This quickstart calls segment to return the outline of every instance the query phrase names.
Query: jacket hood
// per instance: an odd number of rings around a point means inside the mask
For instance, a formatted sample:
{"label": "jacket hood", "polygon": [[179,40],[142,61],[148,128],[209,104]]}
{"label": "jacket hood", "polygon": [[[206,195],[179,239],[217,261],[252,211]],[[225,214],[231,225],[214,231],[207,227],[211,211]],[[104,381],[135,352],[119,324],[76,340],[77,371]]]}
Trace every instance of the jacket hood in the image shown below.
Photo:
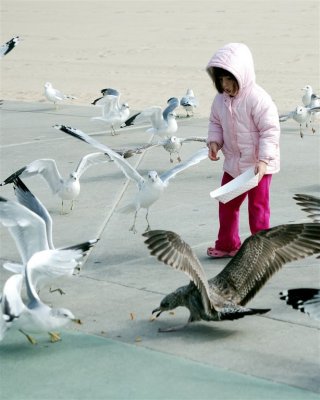
{"label": "jacket hood", "polygon": [[254,64],[251,52],[248,47],[244,44],[240,43],[229,43],[223,47],[218,50],[212,57],[209,62],[207,66],[207,72],[213,80],[212,67],[217,67],[222,68],[230,72],[234,75],[238,82],[240,91],[250,86],[255,83],[255,77]]}

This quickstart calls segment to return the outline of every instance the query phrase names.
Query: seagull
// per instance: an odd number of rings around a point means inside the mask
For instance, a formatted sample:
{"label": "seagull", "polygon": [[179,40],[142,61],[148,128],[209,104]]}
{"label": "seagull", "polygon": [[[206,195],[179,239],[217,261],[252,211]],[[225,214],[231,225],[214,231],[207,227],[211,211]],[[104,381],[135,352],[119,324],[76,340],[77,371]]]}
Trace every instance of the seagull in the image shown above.
{"label": "seagull", "polygon": [[320,321],[320,289],[310,288],[299,288],[293,289],[285,290],[279,293],[281,300],[285,300],[287,304],[292,306],[292,308],[297,309],[315,319]]}
{"label": "seagull", "polygon": [[16,36],[12,38],[4,44],[0,46],[0,58],[2,58],[15,48],[17,45],[21,40],[19,36]]}
{"label": "seagull", "polygon": [[98,117],[93,117],[92,120],[101,120],[106,124],[111,127],[111,134],[113,135],[117,134],[115,128],[119,128],[129,116],[130,112],[129,104],[125,103],[120,104],[120,100],[121,94],[116,90],[111,88],[100,90],[103,95],[102,97],[98,98],[92,102],[93,105],[102,106],[102,116]]}
{"label": "seagull", "polygon": [[152,127],[147,129],[148,133],[159,136],[163,138],[169,135],[170,136],[174,134],[177,131],[178,127],[175,117],[174,111],[179,105],[179,100],[174,97],[167,101],[167,106],[162,112],[162,108],[159,106],[153,106],[146,109],[141,112],[136,114],[132,116],[123,123],[121,127],[129,126],[146,122],[151,122]]}
{"label": "seagull", "polygon": [[[13,201],[0,197],[0,222],[3,226],[7,227],[14,241],[19,252],[22,264],[11,263],[7,262],[3,266],[7,269],[15,273],[24,274],[25,267],[30,259],[35,253],[48,250],[56,250],[53,244],[52,237],[52,220],[48,212],[41,202],[33,195],[18,177],[15,182],[15,193],[19,202]],[[74,267],[70,264],[68,268],[61,269],[60,275],[57,268],[47,271],[43,270],[35,283],[37,287],[42,287],[55,276],[65,275],[72,275],[74,271]],[[92,240],[75,246],[76,252],[74,257],[78,257],[79,250],[78,246],[80,246],[82,253],[87,252],[98,240]],[[73,246],[66,248],[72,250]]]}
{"label": "seagull", "polygon": [[71,201],[70,211],[73,209],[74,201],[80,194],[80,178],[85,171],[91,166],[100,163],[110,161],[110,157],[100,152],[95,153],[91,153],[81,158],[75,170],[71,172],[67,178],[62,178],[56,164],[56,161],[52,159],[41,159],[35,160],[29,164],[19,169],[3,181],[0,185],[1,186],[11,183],[19,176],[22,178],[28,178],[35,175],[40,175],[46,182],[54,195],[56,194],[62,199],[61,208],[61,213],[63,213],[63,207],[65,199]]}
{"label": "seagull", "polygon": [[[190,312],[188,323],[202,320],[211,321],[234,320],[248,315],[263,314],[269,311],[269,309],[257,309],[245,307],[249,300],[253,298],[270,277],[286,263],[307,257],[320,252],[320,224],[314,223],[280,225],[260,232],[245,239],[237,254],[233,257],[221,272],[209,281],[199,260],[188,244],[175,232],[160,230],[148,231],[142,235],[147,238],[145,243],[153,256],[174,269],[182,271],[192,280],[188,285],[181,287],[164,297],[158,308],[154,309],[152,313],[156,313],[156,319],[162,312],[172,310],[180,306],[188,308]],[[182,327],[163,329],[160,331],[172,331]]]}
{"label": "seagull", "polygon": [[[61,271],[66,269],[75,268],[83,257],[87,248],[80,245],[58,250],[44,250],[36,253],[29,259],[25,268],[25,275],[19,274],[12,275],[6,282],[3,289],[1,304],[1,308],[2,314],[0,318],[0,341],[2,340],[9,329],[17,329],[26,336],[30,343],[36,344],[36,340],[29,333],[36,333],[47,332],[51,338],[52,343],[62,339],[56,330],[64,326],[70,321],[81,323],[80,319],[76,319],[72,312],[64,308],[52,308],[42,302],[37,293],[35,283],[43,273],[50,271],[51,274],[55,274],[62,275]],[[21,291],[23,282],[25,282],[28,301],[26,305],[21,298]],[[0,201],[4,201],[2,197]]]}
{"label": "seagull", "polygon": [[[302,124],[307,123],[310,119],[312,114],[320,111],[320,106],[313,107],[309,107],[301,106],[301,105],[296,107],[294,111],[279,116],[279,121],[282,122],[286,121],[290,118],[291,118],[300,124],[300,135],[303,139]],[[313,128],[312,130],[314,132],[315,132]]]}
{"label": "seagull", "polygon": [[183,96],[180,100],[180,104],[185,110],[187,114],[187,117],[190,117],[189,112],[189,110],[192,114],[193,117],[194,113],[194,109],[199,105],[197,98],[194,95],[194,93],[192,89],[187,89],[185,96]]}
{"label": "seagull", "polygon": [[169,136],[164,139],[159,141],[156,145],[162,146],[170,155],[170,162],[173,163],[173,161],[172,154],[176,154],[178,163],[179,162],[181,162],[180,151],[182,147],[183,143],[191,142],[194,141],[206,143],[207,138],[205,137],[191,136],[193,137],[183,138],[175,136]]}
{"label": "seagull", "polygon": [[50,82],[46,82],[44,86],[45,88],[45,96],[49,101],[54,103],[57,110],[58,104],[58,102],[63,101],[69,99],[78,99],[75,97],[70,95],[66,95],[62,93],[62,92],[58,90],[53,88],[52,84]]}
{"label": "seagull", "polygon": [[302,102],[305,107],[310,107],[319,106],[320,104],[320,96],[316,95],[313,91],[312,87],[310,85],[306,85],[305,87],[301,89],[304,93],[302,97]]}
{"label": "seagull", "polygon": [[207,147],[200,149],[191,157],[187,160],[179,164],[160,175],[155,171],[149,171],[146,177],[142,177],[136,169],[126,160],[117,153],[106,146],[100,143],[91,137],[77,129],[63,125],[56,125],[55,128],[60,130],[83,141],[108,154],[110,157],[122,171],[128,179],[130,179],[136,183],[138,190],[133,200],[126,206],[120,209],[119,212],[127,213],[134,212],[134,219],[133,224],[129,230],[136,233],[135,225],[138,212],[141,208],[147,209],[146,216],[147,226],[146,230],[150,229],[150,225],[148,219],[149,208],[159,199],[172,178],[174,178],[177,174],[207,158],[208,156],[208,151]]}

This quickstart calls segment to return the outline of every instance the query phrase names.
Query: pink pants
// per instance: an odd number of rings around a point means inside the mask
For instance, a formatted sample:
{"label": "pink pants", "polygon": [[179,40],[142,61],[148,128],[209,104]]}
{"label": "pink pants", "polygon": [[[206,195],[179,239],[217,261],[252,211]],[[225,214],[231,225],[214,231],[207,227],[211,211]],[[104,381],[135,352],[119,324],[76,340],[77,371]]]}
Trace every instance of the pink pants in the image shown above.
{"label": "pink pants", "polygon": [[[254,234],[261,230],[268,229],[270,226],[270,215],[269,192],[272,174],[264,175],[264,176],[256,187],[230,201],[225,204],[219,202],[219,218],[220,226],[217,240],[215,243],[215,249],[228,252],[239,249],[241,246],[241,241],[239,235],[239,219],[240,207],[248,194],[248,206],[249,224],[251,233]],[[221,184],[223,185],[233,180],[232,176],[225,172],[224,173]]]}

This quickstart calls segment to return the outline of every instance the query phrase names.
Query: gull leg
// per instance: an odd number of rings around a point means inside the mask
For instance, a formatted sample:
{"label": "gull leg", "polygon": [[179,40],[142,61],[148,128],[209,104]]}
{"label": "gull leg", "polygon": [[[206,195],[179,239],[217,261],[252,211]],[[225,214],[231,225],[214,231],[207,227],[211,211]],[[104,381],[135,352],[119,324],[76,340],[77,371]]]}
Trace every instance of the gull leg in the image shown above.
{"label": "gull leg", "polygon": [[59,333],[55,332],[48,332],[48,333],[50,337],[51,342],[54,343],[58,341],[61,341],[61,337],[60,337]]}
{"label": "gull leg", "polygon": [[63,211],[63,199],[61,202],[61,210],[60,214],[63,215],[64,214]]}
{"label": "gull leg", "polygon": [[150,224],[148,219],[148,215],[149,211],[147,209],[146,217],[145,217],[147,222],[147,226],[145,232],[149,231],[150,229]]}
{"label": "gull leg", "polygon": [[50,294],[51,293],[53,293],[57,291],[61,294],[59,295],[63,295],[66,294],[61,288],[51,289],[51,286],[49,289]]}
{"label": "gull leg", "polygon": [[33,337],[29,335],[21,329],[19,329],[20,332],[24,335],[25,335],[29,342],[33,345],[37,344],[37,342]]}
{"label": "gull leg", "polygon": [[72,198],[71,202],[70,211],[72,211],[74,206],[74,201]]}
{"label": "gull leg", "polygon": [[138,211],[136,211],[134,217],[133,225],[130,227],[129,231],[132,231],[134,234],[138,232],[137,231],[135,227],[136,220]]}
{"label": "gull leg", "polygon": [[302,130],[302,126],[300,123],[300,135],[302,139],[304,135]]}
{"label": "gull leg", "polygon": [[180,162],[182,161],[180,155],[178,153],[177,161]]}

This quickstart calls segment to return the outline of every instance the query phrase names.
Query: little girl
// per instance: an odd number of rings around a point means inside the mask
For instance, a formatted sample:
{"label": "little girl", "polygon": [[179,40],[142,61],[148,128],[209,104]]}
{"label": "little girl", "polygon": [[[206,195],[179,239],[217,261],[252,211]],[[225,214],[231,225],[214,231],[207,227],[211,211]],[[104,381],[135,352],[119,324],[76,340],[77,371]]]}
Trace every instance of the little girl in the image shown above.
{"label": "little girl", "polygon": [[230,43],[218,50],[208,63],[207,70],[218,92],[213,101],[209,122],[207,143],[209,150],[209,158],[213,161],[219,160],[218,153],[220,149],[224,155],[223,174],[221,185],[224,185],[251,167],[255,167],[255,171],[259,174],[259,185],[225,204],[219,202],[219,218],[220,226],[218,236],[214,246],[207,249],[208,256],[212,258],[231,257],[235,255],[241,245],[239,234],[239,209],[244,200],[248,195],[248,203],[249,225],[252,234],[269,227],[270,219],[269,191],[272,174],[280,171],[280,162],[279,141],[280,131],[278,111],[270,96],[255,82],[255,74],[252,54],[246,45],[239,43]]}

